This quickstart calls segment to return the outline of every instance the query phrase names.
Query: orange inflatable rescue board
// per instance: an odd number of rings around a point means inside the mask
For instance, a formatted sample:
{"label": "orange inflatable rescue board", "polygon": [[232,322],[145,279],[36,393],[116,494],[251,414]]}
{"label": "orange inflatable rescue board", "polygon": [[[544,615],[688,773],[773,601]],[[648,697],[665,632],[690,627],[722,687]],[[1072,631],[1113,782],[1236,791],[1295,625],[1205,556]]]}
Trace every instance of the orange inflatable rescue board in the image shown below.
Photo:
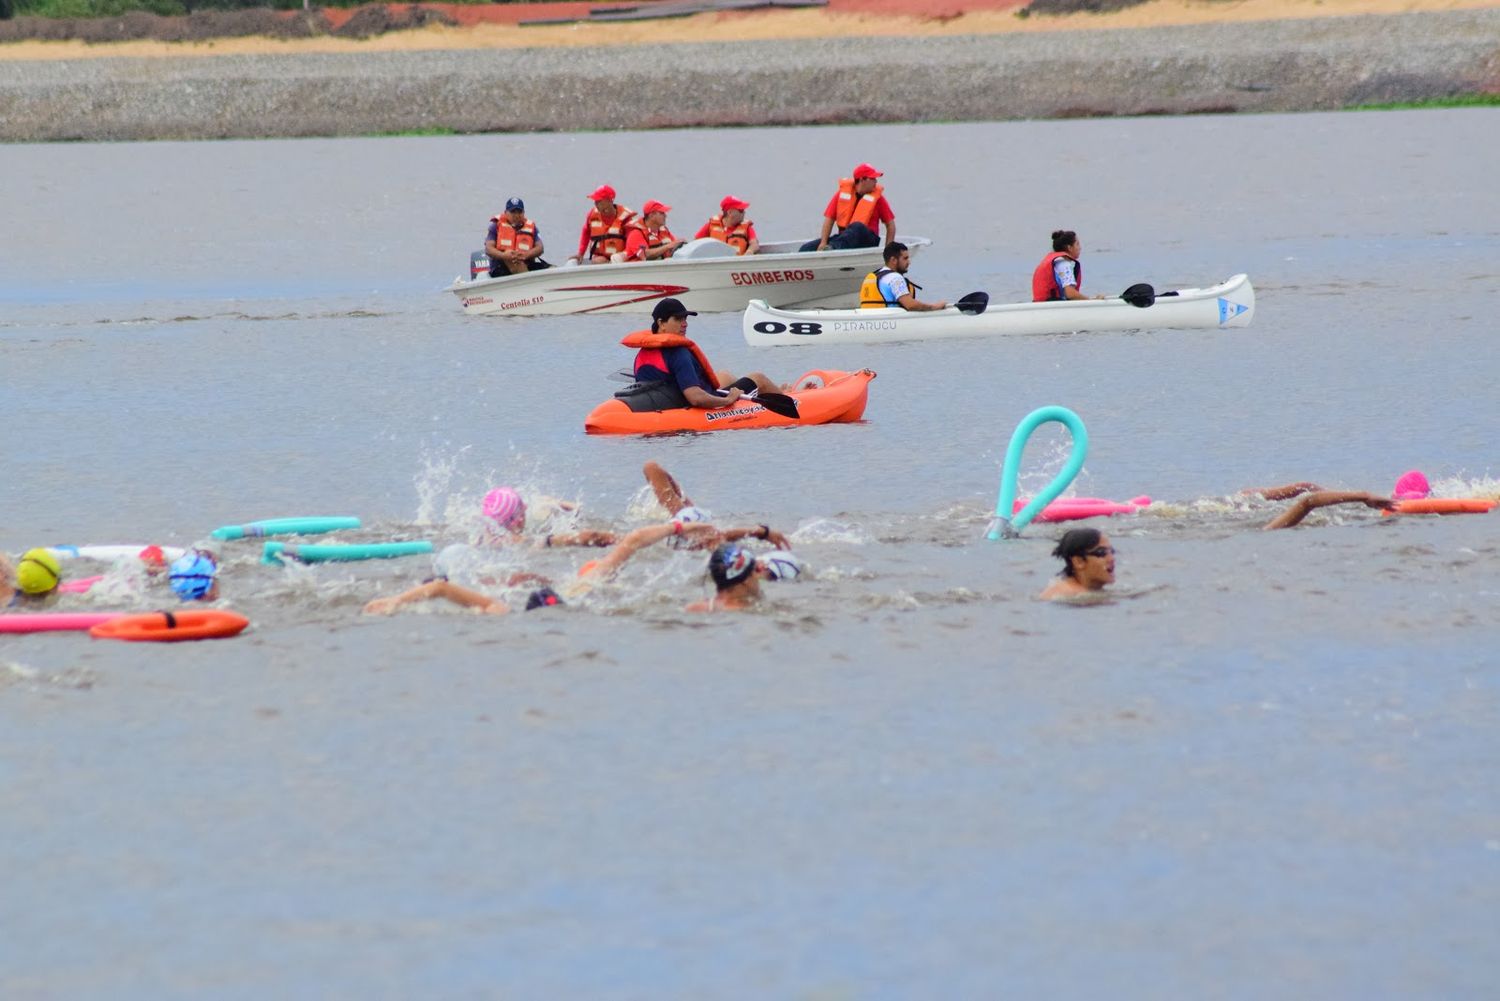
{"label": "orange inflatable rescue board", "polygon": [[771,411],[752,398],[740,400],[730,407],[717,409],[679,408],[657,411],[633,411],[621,400],[611,399],[595,407],[585,419],[585,432],[592,434],[645,434],[693,431],[699,432],[747,428],[782,427],[854,422],[861,419],[867,402],[868,386],[876,374],[868,370],[853,372],[814,370],[805,373],[796,380],[789,395],[797,400],[799,417],[790,417]]}
{"label": "orange inflatable rescue board", "polygon": [[214,609],[192,609],[180,611],[161,611],[118,617],[92,627],[89,631],[93,638],[139,641],[173,642],[231,637],[243,631],[249,624],[248,618],[231,611]]}

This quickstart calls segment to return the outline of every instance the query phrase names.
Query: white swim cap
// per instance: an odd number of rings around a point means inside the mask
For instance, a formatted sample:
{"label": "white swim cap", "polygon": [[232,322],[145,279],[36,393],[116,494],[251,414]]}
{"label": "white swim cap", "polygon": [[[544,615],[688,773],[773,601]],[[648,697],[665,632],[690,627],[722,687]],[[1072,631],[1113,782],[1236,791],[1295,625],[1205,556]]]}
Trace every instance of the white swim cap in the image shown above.
{"label": "white swim cap", "polygon": [[[689,505],[678,510],[672,517],[675,522],[683,524],[712,522],[711,516],[708,512],[696,507]],[[675,534],[667,539],[668,545],[673,549],[692,548],[692,543],[687,535]]]}
{"label": "white swim cap", "polygon": [[758,562],[765,567],[771,580],[780,581],[788,581],[797,578],[803,570],[803,565],[799,558],[787,551],[777,550],[759,557]]}

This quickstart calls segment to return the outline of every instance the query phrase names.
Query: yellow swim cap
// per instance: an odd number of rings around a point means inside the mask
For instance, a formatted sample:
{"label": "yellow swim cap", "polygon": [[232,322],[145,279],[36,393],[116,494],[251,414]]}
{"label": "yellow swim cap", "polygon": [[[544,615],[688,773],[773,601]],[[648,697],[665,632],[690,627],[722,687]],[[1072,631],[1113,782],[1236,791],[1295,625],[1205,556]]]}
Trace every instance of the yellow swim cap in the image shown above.
{"label": "yellow swim cap", "polygon": [[55,589],[61,580],[61,567],[57,558],[45,548],[35,548],[24,553],[16,568],[16,582],[21,591],[31,595],[44,595]]}

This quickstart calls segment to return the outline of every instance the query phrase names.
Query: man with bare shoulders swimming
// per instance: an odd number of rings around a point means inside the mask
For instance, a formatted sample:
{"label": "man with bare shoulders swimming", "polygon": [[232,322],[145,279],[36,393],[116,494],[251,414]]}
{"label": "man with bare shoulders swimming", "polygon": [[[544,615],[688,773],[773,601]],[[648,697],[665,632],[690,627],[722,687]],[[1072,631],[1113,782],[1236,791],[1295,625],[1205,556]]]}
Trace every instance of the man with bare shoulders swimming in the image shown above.
{"label": "man with bare shoulders swimming", "polygon": [[1065,533],[1051,554],[1062,560],[1064,565],[1057,578],[1044,589],[1039,596],[1043,601],[1079,597],[1101,591],[1115,581],[1115,550],[1107,536],[1094,528],[1074,528]]}

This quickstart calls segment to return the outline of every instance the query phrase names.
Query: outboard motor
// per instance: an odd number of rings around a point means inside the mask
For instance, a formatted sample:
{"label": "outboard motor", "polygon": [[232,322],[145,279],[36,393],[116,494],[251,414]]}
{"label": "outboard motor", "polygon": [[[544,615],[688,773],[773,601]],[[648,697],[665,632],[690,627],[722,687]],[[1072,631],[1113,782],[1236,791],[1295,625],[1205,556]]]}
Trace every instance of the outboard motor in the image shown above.
{"label": "outboard motor", "polygon": [[490,277],[490,271],[492,263],[487,253],[482,249],[471,254],[470,271],[470,281]]}

